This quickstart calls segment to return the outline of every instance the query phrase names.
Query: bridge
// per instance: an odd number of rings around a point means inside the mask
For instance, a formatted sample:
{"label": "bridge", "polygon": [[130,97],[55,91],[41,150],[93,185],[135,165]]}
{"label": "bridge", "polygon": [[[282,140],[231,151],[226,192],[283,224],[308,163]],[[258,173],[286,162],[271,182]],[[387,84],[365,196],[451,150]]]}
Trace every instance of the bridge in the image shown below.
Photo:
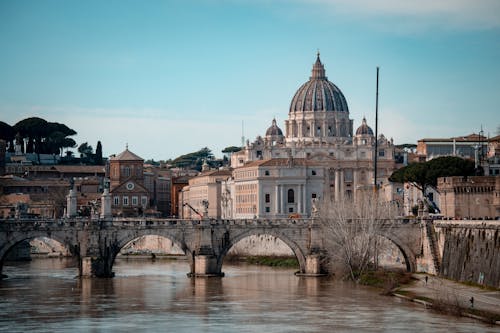
{"label": "bridge", "polygon": [[[190,220],[147,218],[113,218],[101,219],[66,218],[62,219],[12,219],[0,220],[0,274],[8,252],[21,242],[35,238],[44,237],[51,238],[67,246],[73,256],[78,259],[80,277],[112,277],[115,258],[123,247],[132,241],[142,236],[153,235],[165,237],[173,242],[183,250],[190,264],[189,276],[223,276],[222,267],[225,256],[234,244],[246,237],[254,235],[271,235],[281,240],[288,245],[295,255],[300,267],[299,274],[315,276],[327,273],[323,258],[328,257],[325,248],[325,236],[314,219],[252,219],[228,220],[214,219]],[[381,236],[387,238],[400,249],[404,257],[408,271],[417,271],[417,263],[424,255],[426,229],[425,223],[419,220],[411,221],[400,219],[389,229],[385,230]]]}

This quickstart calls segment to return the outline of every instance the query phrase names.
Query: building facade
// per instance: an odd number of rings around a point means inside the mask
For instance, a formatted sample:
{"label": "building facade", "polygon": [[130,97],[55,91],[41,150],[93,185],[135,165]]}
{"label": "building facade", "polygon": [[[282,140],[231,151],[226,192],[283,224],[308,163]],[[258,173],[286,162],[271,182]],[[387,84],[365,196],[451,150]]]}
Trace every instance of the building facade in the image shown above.
{"label": "building facade", "polygon": [[116,156],[111,156],[109,160],[109,169],[110,191],[112,199],[112,209],[113,215],[122,216],[131,216],[142,215],[150,206],[150,193],[144,184],[144,160],[135,154],[129,151],[127,146],[125,151]]}
{"label": "building facade", "polygon": [[204,169],[199,175],[188,180],[189,185],[183,187],[182,191],[178,194],[179,202],[178,206],[180,218],[193,218],[197,219],[205,216],[211,218],[222,218],[222,208],[221,204],[222,200],[222,182],[227,180],[231,175],[231,170],[210,170]]}
{"label": "building facade", "polygon": [[[347,102],[341,90],[326,77],[325,69],[318,54],[310,79],[299,88],[292,99],[287,119],[285,123],[285,135],[274,118],[264,137],[258,136],[254,142],[247,142],[242,150],[231,155],[231,165],[234,169],[233,173],[234,189],[231,195],[233,202],[232,211],[237,217],[264,216],[285,216],[289,214],[311,215],[312,199],[320,198],[337,199],[347,196],[355,198],[362,191],[372,190],[375,182],[374,176],[375,144],[377,140],[377,175],[376,184],[380,187],[388,183],[388,178],[396,168],[394,143],[383,135],[376,137],[364,118],[355,132],[353,130],[354,121],[349,118],[349,110]],[[227,190],[231,190],[231,184],[227,184]]]}
{"label": "building facade", "polygon": [[500,177],[496,176],[484,176],[462,177],[457,176],[455,177],[446,177],[438,178],[438,188],[440,195],[441,212],[443,216],[458,219],[500,219]]}

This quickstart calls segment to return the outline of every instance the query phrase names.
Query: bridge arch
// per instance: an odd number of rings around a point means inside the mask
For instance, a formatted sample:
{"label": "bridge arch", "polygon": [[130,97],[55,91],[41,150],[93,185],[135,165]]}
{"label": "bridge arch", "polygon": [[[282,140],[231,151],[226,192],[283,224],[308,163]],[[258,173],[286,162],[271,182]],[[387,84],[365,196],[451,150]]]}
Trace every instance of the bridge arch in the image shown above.
{"label": "bridge arch", "polygon": [[24,232],[17,232],[10,236],[6,242],[0,246],[0,277],[2,274],[3,266],[6,258],[9,252],[17,245],[24,241],[39,238],[45,237],[56,241],[60,243],[66,247],[70,252],[72,256],[77,256],[78,254],[74,246],[74,240],[69,238],[68,238],[66,234],[60,234],[56,232],[48,232],[40,230],[33,230],[26,233]]}
{"label": "bridge arch", "polygon": [[388,240],[394,244],[399,250],[405,259],[406,269],[409,272],[415,272],[417,267],[416,260],[416,256],[409,246],[404,242],[395,234],[391,232],[382,231],[378,233],[377,232],[377,236],[384,238]]}
{"label": "bridge arch", "polygon": [[231,248],[236,244],[243,239],[247,237],[253,236],[266,235],[272,236],[277,238],[286,244],[291,250],[297,259],[299,264],[300,270],[301,273],[305,272],[306,266],[306,260],[305,249],[303,249],[294,241],[284,233],[274,229],[272,230],[256,230],[250,229],[230,236],[228,242],[224,244],[220,253],[218,257],[217,264],[217,268],[219,272],[221,272],[224,259]]}
{"label": "bridge arch", "polygon": [[192,250],[187,244],[182,237],[178,236],[171,232],[167,231],[161,231],[153,229],[140,229],[132,233],[125,234],[121,238],[117,239],[113,245],[114,251],[112,251],[111,265],[113,266],[116,258],[120,251],[128,244],[141,237],[146,236],[159,236],[165,238],[169,240],[175,245],[181,249],[186,257],[191,268],[193,264],[193,259]]}

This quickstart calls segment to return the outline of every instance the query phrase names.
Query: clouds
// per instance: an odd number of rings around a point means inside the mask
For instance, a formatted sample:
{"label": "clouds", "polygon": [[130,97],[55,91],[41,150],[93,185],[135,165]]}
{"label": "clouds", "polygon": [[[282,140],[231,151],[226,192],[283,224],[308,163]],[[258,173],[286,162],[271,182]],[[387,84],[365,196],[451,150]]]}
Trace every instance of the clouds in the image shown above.
{"label": "clouds", "polygon": [[421,30],[436,27],[453,30],[457,29],[464,30],[472,30],[496,28],[500,28],[500,1],[494,0],[422,0],[416,1],[398,0],[297,0],[306,4],[314,4],[323,9],[325,14],[340,16],[348,15],[353,18],[362,20],[368,18],[374,20],[374,24],[388,28],[396,29],[413,30],[417,29]]}

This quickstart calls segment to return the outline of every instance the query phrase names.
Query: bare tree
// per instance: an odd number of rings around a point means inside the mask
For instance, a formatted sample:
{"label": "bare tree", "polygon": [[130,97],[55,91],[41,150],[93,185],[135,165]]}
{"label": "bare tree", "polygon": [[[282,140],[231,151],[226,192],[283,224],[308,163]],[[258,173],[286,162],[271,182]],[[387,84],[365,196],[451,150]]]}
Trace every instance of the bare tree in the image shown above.
{"label": "bare tree", "polygon": [[353,281],[358,281],[360,276],[370,268],[377,265],[377,258],[380,251],[380,235],[390,230],[397,216],[397,206],[393,203],[386,202],[371,192],[362,194],[354,200],[348,197],[335,201],[324,200],[320,206],[318,220],[325,238],[325,247],[330,261],[329,263],[334,272],[349,276]]}

